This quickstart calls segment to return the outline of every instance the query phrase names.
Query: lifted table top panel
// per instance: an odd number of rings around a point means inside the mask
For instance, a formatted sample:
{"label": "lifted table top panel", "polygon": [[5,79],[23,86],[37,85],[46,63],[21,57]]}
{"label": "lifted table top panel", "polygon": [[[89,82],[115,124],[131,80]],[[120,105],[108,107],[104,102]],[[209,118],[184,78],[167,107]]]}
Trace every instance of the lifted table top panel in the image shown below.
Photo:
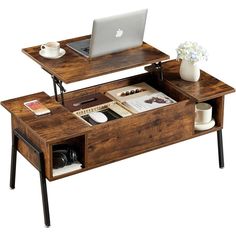
{"label": "lifted table top panel", "polygon": [[67,43],[76,41],[86,39],[90,37],[90,35],[81,37],[59,41],[61,45],[61,48],[65,49],[66,53],[64,56],[58,59],[46,59],[39,55],[40,45],[32,47],[22,49],[23,52],[39,64],[44,69],[51,74],[55,76],[60,80],[67,84],[110,73],[128,69],[161,61],[169,59],[168,55],[146,43],[139,47],[131,49],[116,53],[106,55],[91,59],[88,59],[66,46]]}

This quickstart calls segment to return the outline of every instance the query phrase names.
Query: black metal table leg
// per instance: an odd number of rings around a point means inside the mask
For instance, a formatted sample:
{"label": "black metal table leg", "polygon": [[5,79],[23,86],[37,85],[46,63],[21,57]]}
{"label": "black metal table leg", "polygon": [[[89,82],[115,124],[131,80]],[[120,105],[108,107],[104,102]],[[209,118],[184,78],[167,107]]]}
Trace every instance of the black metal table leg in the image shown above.
{"label": "black metal table leg", "polygon": [[45,224],[48,228],[50,225],[50,219],[49,206],[48,201],[47,188],[45,175],[45,171],[44,156],[42,152],[40,155],[40,179],[41,187],[42,201],[43,205],[44,219]]}
{"label": "black metal table leg", "polygon": [[11,178],[10,185],[13,189],[15,185],[15,179],[16,159],[17,147],[18,139],[20,139],[30,148],[36,153],[39,158],[39,169],[40,179],[42,198],[45,225],[48,227],[50,226],[50,217],[48,199],[47,189],[45,171],[45,166],[44,155],[42,151],[36,146],[23,134],[18,130],[14,130],[13,132],[13,136],[12,155],[11,174]]}
{"label": "black metal table leg", "polygon": [[12,133],[12,145],[11,156],[11,160],[10,177],[10,188],[13,189],[15,188],[15,184],[16,170],[17,153],[18,139],[15,135],[13,131]]}
{"label": "black metal table leg", "polygon": [[220,131],[217,131],[217,135],[218,149],[219,164],[219,168],[224,168],[224,160],[223,145],[222,130],[218,130]]}

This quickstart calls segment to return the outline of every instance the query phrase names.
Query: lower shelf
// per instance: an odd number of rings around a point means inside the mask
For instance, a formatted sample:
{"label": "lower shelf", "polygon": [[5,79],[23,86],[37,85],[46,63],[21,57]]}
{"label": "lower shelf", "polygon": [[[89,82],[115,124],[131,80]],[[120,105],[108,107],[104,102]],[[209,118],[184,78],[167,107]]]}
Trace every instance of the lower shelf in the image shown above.
{"label": "lower shelf", "polygon": [[194,131],[193,137],[195,137],[209,133],[220,130],[224,127],[216,126],[214,126],[214,127],[208,130],[202,131]]}
{"label": "lower shelf", "polygon": [[82,169],[82,164],[73,163],[75,164],[68,165],[62,168],[57,169],[53,169],[53,177],[54,177],[66,174],[66,173],[70,173],[74,171],[76,171]]}

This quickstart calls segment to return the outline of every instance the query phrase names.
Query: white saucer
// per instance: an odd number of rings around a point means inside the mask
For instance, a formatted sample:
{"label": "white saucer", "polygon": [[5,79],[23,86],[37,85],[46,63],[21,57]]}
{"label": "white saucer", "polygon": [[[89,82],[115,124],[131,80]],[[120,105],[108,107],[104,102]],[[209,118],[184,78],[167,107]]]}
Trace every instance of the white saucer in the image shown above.
{"label": "white saucer", "polygon": [[201,131],[202,131],[210,129],[214,127],[215,125],[215,120],[213,119],[208,123],[195,123],[194,128],[196,129],[194,130]]}
{"label": "white saucer", "polygon": [[56,59],[61,58],[64,54],[65,56],[66,51],[62,48],[60,48],[59,55],[55,57],[48,56],[45,54],[45,50],[43,49],[40,50],[39,53],[42,57],[49,59]]}

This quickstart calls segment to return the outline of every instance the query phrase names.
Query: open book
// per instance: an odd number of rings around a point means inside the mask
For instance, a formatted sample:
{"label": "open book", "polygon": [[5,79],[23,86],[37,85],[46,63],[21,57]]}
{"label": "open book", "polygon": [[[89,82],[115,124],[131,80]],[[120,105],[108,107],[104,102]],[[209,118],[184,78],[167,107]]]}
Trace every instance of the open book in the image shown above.
{"label": "open book", "polygon": [[128,107],[132,112],[137,113],[142,112],[153,109],[176,103],[177,102],[165,94],[161,92],[157,92],[150,95],[146,95],[132,99],[129,100],[124,102],[124,105]]}

